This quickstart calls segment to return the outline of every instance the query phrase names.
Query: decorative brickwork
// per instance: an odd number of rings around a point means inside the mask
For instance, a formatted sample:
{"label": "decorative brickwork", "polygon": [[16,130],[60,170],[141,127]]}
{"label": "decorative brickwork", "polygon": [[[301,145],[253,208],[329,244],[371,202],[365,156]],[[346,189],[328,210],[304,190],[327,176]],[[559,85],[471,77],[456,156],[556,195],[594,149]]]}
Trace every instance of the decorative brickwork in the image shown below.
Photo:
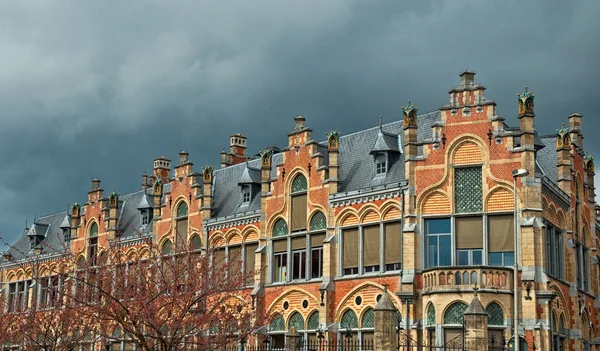
{"label": "decorative brickwork", "polygon": [[493,189],[488,198],[486,207],[488,212],[501,211],[512,211],[514,208],[514,197],[512,192],[504,188]]}
{"label": "decorative brickwork", "polygon": [[449,200],[447,196],[440,192],[435,192],[428,196],[423,205],[422,214],[426,215],[435,214],[447,214],[451,212],[451,205]]}

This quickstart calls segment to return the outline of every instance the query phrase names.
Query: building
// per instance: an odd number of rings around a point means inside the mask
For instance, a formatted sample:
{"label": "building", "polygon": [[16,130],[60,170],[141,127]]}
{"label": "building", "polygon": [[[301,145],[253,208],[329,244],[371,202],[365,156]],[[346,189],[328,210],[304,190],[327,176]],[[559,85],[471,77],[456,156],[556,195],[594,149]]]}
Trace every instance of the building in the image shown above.
{"label": "building", "polygon": [[[172,168],[169,158],[156,158],[152,176],[143,175],[141,190],[124,196],[113,192],[106,198],[98,180],[93,180],[86,204],[73,204],[72,210],[38,218],[4,255],[2,270],[5,293],[15,298],[11,301],[27,300],[26,270],[19,265],[43,239],[55,246],[66,244],[93,260],[101,246],[115,239],[135,250],[139,242],[135,229],[153,235],[165,248],[182,243],[215,248],[225,257],[240,257],[246,270],[261,270],[246,289],[274,319],[267,329],[277,346],[285,343],[285,331],[292,326],[311,339],[321,329],[333,336],[349,331],[359,340],[373,338],[373,309],[384,286],[392,293],[400,325],[414,339],[442,345],[461,333],[463,313],[473,298],[474,286],[488,314],[488,335],[498,339],[512,335],[513,315],[513,264],[516,256],[519,262],[518,307],[522,334],[531,347],[543,350],[589,350],[600,345],[599,316],[599,209],[595,203],[593,157],[583,150],[582,115],[574,114],[553,135],[538,135],[534,127],[534,94],[526,90],[517,97],[519,126],[510,128],[495,112],[496,103],[484,97],[485,87],[474,82],[475,72],[461,72],[459,85],[449,91],[450,103],[433,112],[418,115],[418,108],[409,101],[397,121],[346,135],[332,129],[323,140],[315,140],[303,116],[297,116],[285,148],[267,147],[254,158],[247,156],[246,138],[239,133],[230,137],[230,151],[221,153],[221,169],[206,166],[197,174],[186,152],[179,153],[179,162]],[[513,179],[517,186],[519,254],[514,253]],[[529,175],[514,180],[512,171],[525,168]],[[53,262],[53,252],[44,252],[44,262]]]}

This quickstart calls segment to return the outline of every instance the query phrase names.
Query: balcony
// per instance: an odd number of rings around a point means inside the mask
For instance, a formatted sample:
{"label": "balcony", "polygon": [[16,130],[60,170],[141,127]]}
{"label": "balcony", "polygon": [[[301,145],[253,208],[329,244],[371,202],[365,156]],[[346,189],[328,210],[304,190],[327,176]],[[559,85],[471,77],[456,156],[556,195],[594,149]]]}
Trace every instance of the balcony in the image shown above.
{"label": "balcony", "polygon": [[428,269],[423,271],[423,292],[450,291],[471,291],[476,284],[479,289],[502,290],[512,290],[513,270],[507,267],[477,266],[454,266],[452,267],[441,267]]}

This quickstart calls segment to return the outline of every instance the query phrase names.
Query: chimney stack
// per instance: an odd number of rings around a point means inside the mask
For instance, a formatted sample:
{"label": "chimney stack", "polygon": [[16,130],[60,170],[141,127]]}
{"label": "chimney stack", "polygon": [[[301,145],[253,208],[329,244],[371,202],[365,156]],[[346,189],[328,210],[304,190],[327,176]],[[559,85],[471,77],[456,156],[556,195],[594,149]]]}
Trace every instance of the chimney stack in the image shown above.
{"label": "chimney stack", "polygon": [[88,202],[90,203],[94,203],[101,200],[103,197],[103,190],[100,186],[101,182],[99,179],[95,178],[91,181],[92,185],[92,189],[88,192]]}
{"label": "chimney stack", "polygon": [[305,117],[301,115],[298,115],[294,118],[295,122],[295,131],[301,131],[305,126]]}
{"label": "chimney stack", "polygon": [[582,115],[577,113],[573,113],[568,117],[569,121],[569,126],[571,134],[571,142],[578,148],[582,148],[582,140],[583,138],[581,134]]}
{"label": "chimney stack", "polygon": [[556,130],[556,145],[557,157],[558,179],[558,186],[567,194],[571,194],[571,158],[570,153],[572,148],[569,128],[565,127],[563,122],[562,128]]}
{"label": "chimney stack", "polygon": [[160,157],[154,160],[154,175],[156,178],[161,180],[163,184],[165,184],[169,183],[170,179],[170,175],[171,161],[163,156]]}
{"label": "chimney stack", "polygon": [[328,182],[329,194],[334,194],[338,192],[338,182],[339,150],[339,141],[340,133],[334,130],[330,130],[326,135],[328,139],[328,152],[329,156],[328,175]]}
{"label": "chimney stack", "polygon": [[71,215],[70,217],[71,221],[70,228],[70,236],[71,240],[72,240],[77,237],[77,229],[80,225],[81,217],[80,209],[80,205],[78,203],[74,203],[71,207]]}
{"label": "chimney stack", "polygon": [[202,181],[203,185],[203,191],[202,204],[201,211],[203,220],[209,219],[211,215],[212,197],[213,175],[214,166],[204,166],[202,169],[203,173],[203,177]]}
{"label": "chimney stack", "polygon": [[186,177],[187,176],[192,173],[192,168],[193,164],[189,160],[189,155],[186,151],[183,151],[179,152],[179,163],[175,168],[175,177],[180,178]]}
{"label": "chimney stack", "polygon": [[151,187],[151,184],[148,184],[148,177],[146,173],[146,171],[145,170],[142,176],[142,190],[146,190]]}
{"label": "chimney stack", "polygon": [[114,189],[109,195],[109,202],[108,225],[108,231],[110,239],[115,239],[118,233],[118,227],[117,227],[119,212],[119,194]]}

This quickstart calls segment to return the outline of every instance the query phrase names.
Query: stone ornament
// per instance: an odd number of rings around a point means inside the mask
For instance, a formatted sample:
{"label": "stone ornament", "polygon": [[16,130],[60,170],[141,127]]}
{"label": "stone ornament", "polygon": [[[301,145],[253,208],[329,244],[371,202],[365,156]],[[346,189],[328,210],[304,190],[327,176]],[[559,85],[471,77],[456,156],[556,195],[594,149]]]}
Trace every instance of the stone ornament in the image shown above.
{"label": "stone ornament", "polygon": [[203,174],[203,182],[206,183],[212,183],[214,166],[205,166],[202,168]]}
{"label": "stone ornament", "polygon": [[586,152],[583,158],[584,170],[589,173],[594,173],[594,157],[588,153]]}
{"label": "stone ornament", "polygon": [[414,126],[415,128],[417,125],[417,121],[416,117],[417,115],[418,107],[412,104],[410,100],[408,100],[408,102],[406,106],[402,106],[402,108],[404,119],[404,127]]}
{"label": "stone ornament", "polygon": [[268,149],[264,149],[260,152],[262,169],[270,169],[271,167],[272,154],[273,154],[272,150]]}
{"label": "stone ornament", "polygon": [[160,179],[156,179],[154,182],[153,187],[153,193],[156,195],[161,195],[163,191],[163,183]]}
{"label": "stone ornament", "polygon": [[518,109],[519,111],[519,115],[532,114],[534,114],[534,100],[535,94],[534,96],[533,92],[528,91],[527,85],[526,87],[525,85],[524,92],[517,94],[519,101]]}
{"label": "stone ornament", "polygon": [[564,123],[563,123],[561,128],[556,130],[557,139],[556,140],[556,148],[557,150],[562,148],[569,147],[571,146],[570,131],[569,127],[565,127]]}
{"label": "stone ornament", "polygon": [[340,134],[339,132],[334,130],[330,130],[330,131],[326,133],[326,135],[328,139],[328,150],[338,150],[339,146],[339,140]]}

